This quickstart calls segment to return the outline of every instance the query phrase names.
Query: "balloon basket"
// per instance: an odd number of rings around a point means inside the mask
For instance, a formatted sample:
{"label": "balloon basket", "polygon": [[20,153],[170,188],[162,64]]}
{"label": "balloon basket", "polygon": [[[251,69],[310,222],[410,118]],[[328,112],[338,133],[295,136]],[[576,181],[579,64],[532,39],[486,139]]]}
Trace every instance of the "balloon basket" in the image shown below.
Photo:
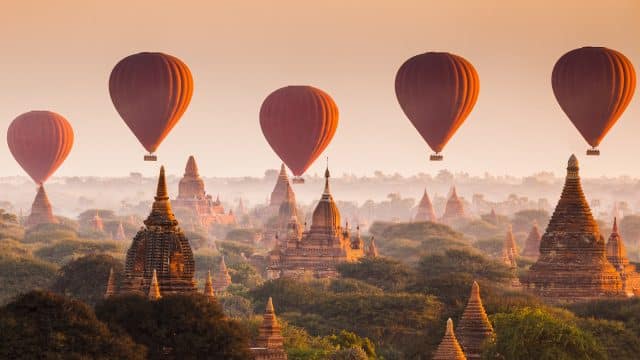
{"label": "balloon basket", "polygon": [[293,184],[304,184],[305,182],[305,180],[301,177],[294,177],[292,181]]}
{"label": "balloon basket", "polygon": [[429,159],[431,160],[429,161],[442,161],[443,159],[443,155],[439,154],[432,154]]}
{"label": "balloon basket", "polygon": [[599,156],[600,154],[600,153],[599,149],[593,148],[592,149],[588,149],[586,152],[586,155],[591,156]]}
{"label": "balloon basket", "polygon": [[144,161],[157,161],[157,156],[155,155],[149,154],[144,156]]}

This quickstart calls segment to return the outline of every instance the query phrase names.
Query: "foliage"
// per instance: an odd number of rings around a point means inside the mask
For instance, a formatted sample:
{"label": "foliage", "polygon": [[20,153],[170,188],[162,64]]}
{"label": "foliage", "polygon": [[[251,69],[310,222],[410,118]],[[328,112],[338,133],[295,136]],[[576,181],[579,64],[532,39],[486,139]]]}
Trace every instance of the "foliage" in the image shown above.
{"label": "foliage", "polygon": [[486,255],[496,257],[502,256],[502,252],[504,243],[504,235],[503,235],[493,237],[479,240],[473,243],[473,246],[477,249],[481,251]]}
{"label": "foliage", "polygon": [[220,252],[227,258],[238,258],[243,254],[247,257],[249,257],[255,252],[253,247],[243,243],[232,241],[217,241],[217,246]]}
{"label": "foliage", "polygon": [[587,319],[579,319],[577,323],[581,329],[590,333],[596,338],[598,342],[606,352],[608,359],[636,359],[640,353],[640,340],[637,335],[625,327],[622,322],[605,320]]}
{"label": "foliage", "polygon": [[497,226],[483,220],[465,219],[457,223],[456,230],[457,230],[467,235],[473,236],[476,239],[480,239],[500,236],[503,232],[503,228]]}
{"label": "foliage", "polygon": [[624,323],[626,327],[633,332],[636,336],[640,337],[640,298],[633,298],[629,299],[618,299],[602,300],[573,304],[568,308],[580,317],[600,319],[620,321]]}
{"label": "foliage", "polygon": [[228,266],[229,273],[234,284],[241,284],[248,288],[253,288],[257,286],[263,282],[262,278],[255,268],[251,265],[245,262],[240,262],[236,263],[233,263]]}
{"label": "foliage", "polygon": [[561,319],[541,309],[524,308],[511,313],[502,313],[491,316],[497,336],[495,342],[489,345],[482,357],[488,359],[502,358],[516,360],[538,359],[543,360],[606,359],[606,355],[604,351],[591,334],[578,328],[573,322]]}
{"label": "foliage", "polygon": [[217,298],[218,301],[222,307],[226,315],[232,318],[248,318],[254,315],[253,310],[253,306],[251,302],[247,299],[241,296],[235,295],[228,292],[227,293]]}
{"label": "foliage", "polygon": [[52,290],[59,293],[67,296],[76,298],[90,305],[94,305],[103,299],[108,281],[110,270],[113,269],[116,280],[116,284],[122,276],[124,269],[121,261],[116,259],[111,256],[102,254],[87,255],[71,261],[65,265],[59,270],[57,278],[52,286]]}
{"label": "foliage", "polygon": [[[328,340],[334,345],[338,347],[342,351],[347,351],[355,348],[360,350],[360,352],[364,354],[364,359],[372,358],[375,359],[376,357],[375,347],[371,341],[367,338],[362,338],[352,332],[343,330],[338,333],[328,336]],[[343,358],[350,359],[350,357],[337,357],[342,359]],[[349,355],[349,352],[344,353]]]}
{"label": "foliage", "polygon": [[34,291],[29,293],[22,295],[12,302],[0,309],[0,331],[2,338],[0,345],[0,358],[7,359],[27,358],[56,359],[113,359],[118,358],[125,359],[144,359],[146,351],[143,347],[134,343],[128,336],[111,332],[104,324],[98,321],[91,308],[81,302],[45,292]]}
{"label": "foliage", "polygon": [[239,229],[235,229],[231,230],[227,233],[225,238],[226,240],[237,241],[248,243],[253,243],[256,236],[259,232],[255,229],[247,229],[241,228]]}
{"label": "foliage", "polygon": [[122,244],[116,242],[81,240],[61,240],[49,245],[42,247],[35,252],[36,256],[43,259],[57,264],[62,265],[74,259],[85,255],[101,253],[117,253],[122,252]]}
{"label": "foliage", "polygon": [[524,232],[528,233],[533,225],[535,221],[541,229],[545,229],[550,219],[550,216],[548,212],[544,210],[532,209],[522,210],[515,213],[511,222],[513,227],[513,232]]}
{"label": "foliage", "polygon": [[150,301],[140,296],[123,296],[110,298],[97,305],[96,312],[99,318],[113,328],[125,330],[137,342],[148,347],[150,358],[164,358],[169,351],[171,358],[194,358],[245,359],[252,358],[248,347],[249,341],[247,332],[238,322],[226,318],[219,304],[209,302],[203,295],[168,295],[157,301]]}
{"label": "foliage", "polygon": [[41,242],[50,243],[62,240],[73,240],[77,239],[77,234],[76,230],[69,226],[62,224],[40,224],[28,229],[25,234],[23,241],[27,243]]}
{"label": "foliage", "polygon": [[398,261],[386,258],[362,258],[359,262],[339,264],[337,268],[341,275],[346,278],[351,278],[363,281],[386,291],[398,291],[405,288],[406,284],[411,280],[414,274],[412,270],[406,265]]}
{"label": "foliage", "polygon": [[0,303],[4,303],[19,294],[34,289],[41,289],[48,288],[55,275],[57,269],[55,265],[29,256],[22,256],[5,253],[0,253],[0,284],[3,284],[0,288]]}

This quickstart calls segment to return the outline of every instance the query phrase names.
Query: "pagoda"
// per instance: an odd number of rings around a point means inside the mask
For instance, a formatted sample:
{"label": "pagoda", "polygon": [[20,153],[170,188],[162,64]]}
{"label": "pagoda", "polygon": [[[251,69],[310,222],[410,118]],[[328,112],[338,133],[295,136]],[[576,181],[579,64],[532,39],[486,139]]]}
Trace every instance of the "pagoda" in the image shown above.
{"label": "pagoda", "polygon": [[614,266],[621,278],[622,282],[623,290],[627,296],[640,295],[640,274],[637,273],[635,266],[629,263],[624,242],[618,231],[617,218],[614,218],[613,229],[606,245],[606,252],[608,261]]}
{"label": "pagoda", "polygon": [[433,355],[433,360],[465,360],[467,359],[455,335],[453,328],[453,323],[450,317],[447,321],[445,334],[441,342],[438,346]]}
{"label": "pagoda", "polygon": [[417,212],[414,218],[414,222],[424,222],[428,221],[433,222],[437,222],[437,218],[431,201],[425,188],[422,198],[417,207]]}
{"label": "pagoda", "polygon": [[285,188],[284,197],[279,205],[277,217],[272,218],[264,234],[264,242],[263,246],[267,248],[271,248],[277,244],[275,244],[276,234],[279,237],[286,234],[294,225],[296,228],[300,228],[297,206],[294,192],[288,181],[284,185]]}
{"label": "pagoda", "polygon": [[54,216],[52,211],[52,207],[45,190],[43,185],[40,185],[37,192],[36,196],[32,205],[31,212],[25,224],[28,228],[34,226],[41,224],[57,224],[58,220]]}
{"label": "pagoda", "polygon": [[494,208],[491,208],[491,211],[489,215],[487,216],[486,217],[486,221],[493,225],[495,225],[497,226],[499,222],[499,220]]}
{"label": "pagoda", "polygon": [[540,247],[541,237],[539,228],[537,222],[534,223],[525,242],[524,248],[522,252],[522,256],[534,258],[538,257],[540,253]]}
{"label": "pagoda", "polygon": [[457,194],[455,186],[453,186],[451,192],[450,196],[446,203],[444,212],[442,217],[442,221],[449,224],[453,221],[466,217],[464,209],[463,203]]}
{"label": "pagoda", "polygon": [[269,206],[275,209],[279,209],[281,203],[287,200],[288,191],[289,193],[291,187],[284,163],[281,165],[280,171],[275,185],[270,197]]}
{"label": "pagoda", "polygon": [[205,285],[203,291],[204,296],[208,299],[209,303],[215,301],[215,293],[212,279],[210,270],[209,272],[208,270]]}
{"label": "pagoda", "polygon": [[194,156],[190,156],[185,167],[185,172],[179,183],[179,189],[177,198],[172,202],[176,209],[181,208],[190,210],[195,216],[198,223],[207,229],[214,225],[228,225],[236,223],[236,219],[232,212],[226,213],[224,207],[221,202],[219,196],[214,201],[211,195],[207,194],[205,190],[204,182],[199,173],[197,165]]}
{"label": "pagoda", "polygon": [[459,340],[467,359],[481,359],[482,346],[485,341],[490,341],[494,339],[495,333],[486,313],[481,299],[479,285],[474,281],[472,287],[471,293],[466,307],[460,320],[457,327],[457,332]]}
{"label": "pagoda", "polygon": [[224,258],[224,256],[222,256],[218,267],[218,271],[214,275],[213,283],[212,283],[215,293],[221,293],[225,292],[229,285],[231,285],[231,278],[228,271]]}
{"label": "pagoda", "polygon": [[112,267],[111,269],[110,267],[109,277],[108,277],[106,290],[104,296],[105,298],[109,298],[116,294],[116,285],[114,272]]}
{"label": "pagoda", "polygon": [[180,228],[172,210],[167,190],[164,167],[161,166],[155,199],[150,214],[144,222],[145,226],[136,234],[126,255],[125,272],[121,292],[128,293],[148,294],[152,279],[155,276],[160,294],[191,293],[196,292],[196,283],[194,278],[195,266],[193,254],[188,240]]}
{"label": "pagoda", "polygon": [[516,261],[518,252],[517,251],[517,246],[513,234],[512,227],[511,224],[508,228],[503,245],[503,260],[507,266],[514,268],[517,267]]}
{"label": "pagoda", "polygon": [[283,276],[297,278],[306,274],[318,278],[338,277],[336,265],[343,262],[356,261],[364,256],[364,247],[361,239],[352,238],[348,227],[342,229],[340,213],[335,203],[330,190],[329,181],[330,176],[328,168],[325,172],[325,186],[322,196],[315,209],[312,216],[312,223],[310,229],[302,231],[293,224],[287,234],[285,239],[281,239],[279,246],[270,253],[270,262],[267,268],[267,277],[271,279]]}
{"label": "pagoda", "polygon": [[104,224],[103,220],[100,216],[98,211],[96,209],[96,213],[94,217],[90,220],[91,229],[96,232],[104,232]]}
{"label": "pagoda", "polygon": [[525,287],[530,291],[551,302],[560,303],[583,301],[607,297],[618,297],[624,295],[620,277],[616,270],[607,259],[604,240],[583,193],[579,175],[579,163],[573,154],[568,161],[567,174],[563,190],[546,230],[541,239],[539,259],[530,268],[523,280]]}
{"label": "pagoda", "polygon": [[114,240],[120,241],[124,241],[126,238],[126,236],[122,222],[119,222],[118,227],[116,233],[114,237]]}
{"label": "pagoda", "polygon": [[379,252],[375,243],[373,235],[370,240],[369,246],[365,248],[365,257],[370,258],[376,258],[379,256]]}
{"label": "pagoda", "polygon": [[284,340],[281,334],[281,327],[276,317],[271,297],[269,297],[263,317],[263,321],[259,328],[259,334],[255,342],[255,346],[250,349],[254,356],[254,360],[286,360],[287,356],[283,344]]}

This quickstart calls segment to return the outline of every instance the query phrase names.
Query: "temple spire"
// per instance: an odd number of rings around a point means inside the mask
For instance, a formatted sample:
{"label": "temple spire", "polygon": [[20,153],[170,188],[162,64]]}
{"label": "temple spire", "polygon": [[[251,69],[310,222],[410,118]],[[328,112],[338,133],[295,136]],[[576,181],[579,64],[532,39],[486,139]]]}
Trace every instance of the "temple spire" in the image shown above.
{"label": "temple spire", "polygon": [[228,271],[225,261],[224,256],[222,256],[218,267],[218,271],[214,274],[214,278],[212,283],[215,291],[218,292],[224,292],[228,287],[231,283],[231,278]]}
{"label": "temple spire", "polygon": [[493,339],[495,335],[494,331],[485,311],[480,295],[480,289],[478,283],[474,280],[467,305],[459,322],[457,328],[458,337],[467,359],[481,359],[482,346],[485,341],[489,339]]}
{"label": "temple spire", "polygon": [[195,159],[193,155],[190,155],[188,159],[185,169],[184,177],[199,177],[199,171]]}
{"label": "temple spire", "polygon": [[211,301],[215,299],[215,295],[211,273],[210,269],[207,274],[207,276],[205,284],[203,294],[204,292],[205,297],[207,297],[209,301]]}
{"label": "temple spire", "polygon": [[39,185],[38,190],[36,196],[32,205],[31,212],[27,219],[26,224],[28,227],[37,225],[45,223],[58,223],[58,220],[54,216],[52,211],[52,207],[44,187],[43,185]]}
{"label": "temple spire", "polygon": [[434,353],[433,358],[435,360],[466,360],[466,357],[462,350],[461,346],[458,342],[454,333],[452,321],[450,317],[447,321],[445,334],[441,342]]}
{"label": "temple spire", "polygon": [[168,194],[165,176],[165,171],[164,166],[161,166],[160,171],[155,199],[156,201],[167,200],[168,198]]}
{"label": "temple spire", "polygon": [[148,299],[153,301],[157,300],[161,298],[161,295],[157,277],[157,273],[155,269],[154,268],[148,294]]}
{"label": "temple spire", "polygon": [[331,195],[329,182],[330,174],[329,169],[327,164],[324,176],[325,178],[325,185],[323,193],[323,195]]}
{"label": "temple spire", "polygon": [[116,289],[115,278],[113,268],[111,266],[107,283],[107,286],[104,297],[107,298],[111,297],[115,295]]}
{"label": "temple spire", "polygon": [[269,296],[263,316],[263,321],[259,329],[259,334],[255,344],[259,347],[270,350],[283,350],[283,338],[281,334],[281,326],[277,320],[271,296],[270,298]]}
{"label": "temple spire", "polygon": [[619,234],[618,232],[617,217],[614,217],[614,220],[612,230],[612,234]]}

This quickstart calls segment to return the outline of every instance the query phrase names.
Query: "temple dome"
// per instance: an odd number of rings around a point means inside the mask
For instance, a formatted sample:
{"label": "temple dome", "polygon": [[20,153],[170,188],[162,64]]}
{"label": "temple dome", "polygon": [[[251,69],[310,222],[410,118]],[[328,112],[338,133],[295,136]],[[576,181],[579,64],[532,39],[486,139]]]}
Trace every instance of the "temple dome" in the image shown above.
{"label": "temple dome", "polygon": [[323,194],[313,213],[312,220],[312,228],[336,229],[340,227],[341,220],[340,213],[336,205],[330,192],[329,181],[330,174],[328,168],[325,170],[325,186]]}

